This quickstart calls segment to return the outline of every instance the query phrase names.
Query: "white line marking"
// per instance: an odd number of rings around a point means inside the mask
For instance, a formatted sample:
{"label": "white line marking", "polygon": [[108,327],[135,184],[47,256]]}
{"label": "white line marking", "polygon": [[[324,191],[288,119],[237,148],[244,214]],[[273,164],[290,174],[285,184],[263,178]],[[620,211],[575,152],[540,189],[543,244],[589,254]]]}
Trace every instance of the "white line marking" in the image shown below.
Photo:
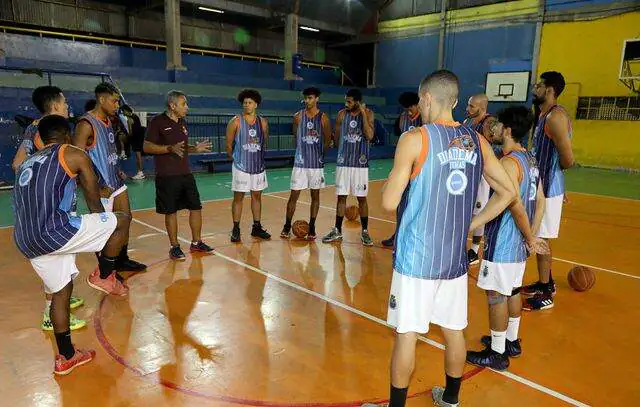
{"label": "white line marking", "polygon": [[[252,271],[287,286],[322,300],[337,307],[389,328],[394,328],[383,320],[358,309],[342,303],[324,295],[306,288],[276,275],[272,274],[233,258],[227,256],[214,250],[214,255]],[[590,407],[588,405],[576,400],[556,391],[509,372],[502,372],[494,371],[494,372],[556,398],[578,407]],[[418,336],[419,340],[441,350],[445,349],[444,345],[423,336]],[[164,230],[134,218],[133,221],[161,233],[166,234]],[[190,241],[178,235],[179,240],[185,243],[190,243]]]}

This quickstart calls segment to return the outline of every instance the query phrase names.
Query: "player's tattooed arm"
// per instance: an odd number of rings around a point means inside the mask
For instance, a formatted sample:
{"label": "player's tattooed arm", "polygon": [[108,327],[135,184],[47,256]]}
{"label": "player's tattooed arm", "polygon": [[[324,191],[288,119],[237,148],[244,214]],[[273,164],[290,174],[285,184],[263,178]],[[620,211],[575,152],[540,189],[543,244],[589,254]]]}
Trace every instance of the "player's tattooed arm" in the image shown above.
{"label": "player's tattooed arm", "polygon": [[571,167],[575,164],[569,133],[569,120],[565,112],[557,109],[550,113],[546,123],[548,132],[558,151],[560,159],[560,165],[562,169],[567,169]]}
{"label": "player's tattooed arm", "polygon": [[88,147],[92,145],[94,141],[94,134],[92,125],[86,120],[80,120],[77,124],[75,130],[73,138],[73,145],[84,150]]}
{"label": "player's tattooed arm", "polygon": [[83,192],[88,209],[92,213],[101,213],[105,211],[100,199],[101,193],[98,184],[98,178],[94,171],[92,162],[84,150],[74,146],[70,146],[64,150],[64,160],[70,171],[78,175],[78,180]]}
{"label": "player's tattooed arm", "polygon": [[228,124],[226,131],[226,151],[229,158],[233,158],[233,143],[235,139],[238,129],[239,118],[235,115]]}
{"label": "player's tattooed arm", "polygon": [[399,140],[396,148],[393,165],[391,172],[388,179],[383,188],[382,195],[382,205],[385,210],[390,211],[396,211],[405,190],[411,178],[414,168],[422,163],[418,163],[419,158],[422,148],[422,136],[419,128],[404,133]]}

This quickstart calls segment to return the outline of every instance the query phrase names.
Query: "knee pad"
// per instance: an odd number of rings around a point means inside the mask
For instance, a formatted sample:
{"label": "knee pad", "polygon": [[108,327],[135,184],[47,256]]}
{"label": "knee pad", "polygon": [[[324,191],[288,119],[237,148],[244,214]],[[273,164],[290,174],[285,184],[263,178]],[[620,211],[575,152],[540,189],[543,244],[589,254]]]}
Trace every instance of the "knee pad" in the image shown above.
{"label": "knee pad", "polygon": [[506,298],[503,294],[497,293],[488,296],[488,301],[489,305],[496,305],[505,302]]}

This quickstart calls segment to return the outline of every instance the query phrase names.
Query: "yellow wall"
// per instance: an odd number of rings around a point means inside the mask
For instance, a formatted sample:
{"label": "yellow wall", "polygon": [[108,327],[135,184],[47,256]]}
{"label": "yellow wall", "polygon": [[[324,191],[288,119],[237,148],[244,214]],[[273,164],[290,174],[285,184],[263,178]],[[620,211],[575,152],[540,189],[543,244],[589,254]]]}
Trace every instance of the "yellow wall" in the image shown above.
{"label": "yellow wall", "polygon": [[[630,96],[634,94],[618,80],[622,45],[624,39],[637,38],[640,34],[640,12],[636,12],[592,21],[553,23],[545,23],[543,28],[538,72],[553,70],[561,72],[567,82],[567,88],[558,101],[567,107],[571,115],[575,117],[578,96]],[[640,169],[640,143],[633,140],[640,136],[640,121],[596,121],[574,120],[573,147],[578,163],[584,164],[631,168]]]}

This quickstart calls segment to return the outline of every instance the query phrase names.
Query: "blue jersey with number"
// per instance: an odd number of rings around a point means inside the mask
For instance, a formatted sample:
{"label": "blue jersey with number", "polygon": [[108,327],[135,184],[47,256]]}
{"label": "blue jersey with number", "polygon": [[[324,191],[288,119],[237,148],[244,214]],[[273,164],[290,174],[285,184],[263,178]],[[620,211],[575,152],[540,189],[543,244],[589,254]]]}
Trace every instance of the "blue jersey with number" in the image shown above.
{"label": "blue jersey with number", "polygon": [[86,148],[88,154],[92,161],[101,186],[107,186],[115,191],[122,187],[124,183],[119,174],[118,158],[114,132],[110,121],[105,122],[90,113],[86,113],[80,120],[85,120],[92,126],[94,139],[92,145]]}
{"label": "blue jersey with number", "polygon": [[425,157],[422,165],[415,168],[410,181],[399,227],[397,233],[394,269],[401,274],[416,278],[436,280],[441,279],[454,279],[467,273],[468,267],[466,241],[483,167],[483,160],[478,133],[466,126],[451,124],[429,124],[421,127],[423,150],[420,157]]}
{"label": "blue jersey with number", "polygon": [[[526,248],[524,238],[517,226],[510,210],[508,209],[486,224],[485,231],[484,259],[491,262],[500,263],[520,263],[525,262],[529,254]],[[532,222],[534,217],[539,177],[539,170],[534,156],[525,150],[520,151],[514,151],[504,156],[504,158],[514,160],[519,169],[519,196],[525,208],[529,221]],[[490,195],[494,193],[491,189]]]}
{"label": "blue jersey with number", "polygon": [[64,160],[64,152],[66,148],[73,148],[67,145],[54,144],[43,148],[32,155],[18,168],[13,194],[15,220],[14,235],[14,240],[19,250],[29,259],[52,253],[66,245],[79,229],[81,224],[81,218],[72,215],[73,208],[76,196],[76,183],[75,176],[68,168]]}
{"label": "blue jersey with number", "polygon": [[323,112],[319,111],[312,118],[307,115],[306,110],[298,111],[299,120],[296,137],[296,149],[294,166],[300,168],[309,168],[316,169],[323,168],[324,164],[324,159],[322,122]]}
{"label": "blue jersey with number", "polygon": [[337,159],[337,167],[345,167],[368,168],[369,164],[370,148],[369,142],[365,136],[363,130],[363,122],[364,118],[361,112],[354,114],[343,108],[343,118],[340,130],[340,136]]}
{"label": "blue jersey with number", "polygon": [[246,173],[253,174],[259,174],[265,171],[265,158],[266,142],[264,132],[262,126],[262,120],[260,116],[256,116],[255,121],[250,124],[242,114],[237,119],[240,123],[236,134],[235,143],[233,151],[233,163],[236,168]]}

